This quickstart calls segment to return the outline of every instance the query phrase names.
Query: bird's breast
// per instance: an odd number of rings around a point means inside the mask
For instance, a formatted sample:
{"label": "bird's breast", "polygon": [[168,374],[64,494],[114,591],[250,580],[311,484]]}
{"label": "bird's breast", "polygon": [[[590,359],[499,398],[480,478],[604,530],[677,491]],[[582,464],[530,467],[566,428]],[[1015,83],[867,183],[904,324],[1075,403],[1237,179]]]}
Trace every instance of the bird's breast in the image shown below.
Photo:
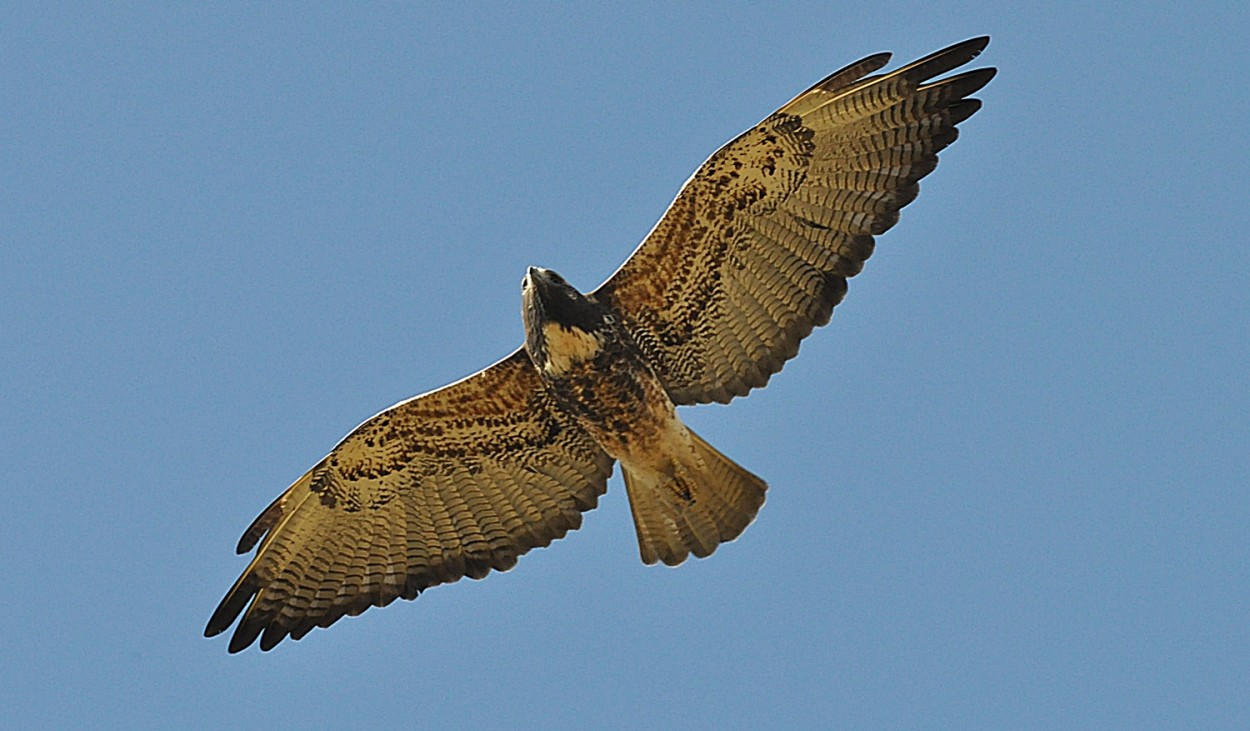
{"label": "bird's breast", "polygon": [[554,349],[552,340],[547,340],[547,358],[542,370],[545,382],[556,401],[614,458],[635,461],[637,456],[654,452],[656,444],[675,428],[680,428],[674,406],[662,384],[645,362],[641,354],[624,339],[610,332],[599,334],[592,344],[588,337],[557,335],[568,338]]}
{"label": "bird's breast", "polygon": [[604,333],[586,331],[576,327],[571,327],[556,323],[544,323],[542,327],[546,354],[542,367],[544,374],[550,377],[562,377],[572,372],[578,365],[594,361],[604,350],[606,337]]}

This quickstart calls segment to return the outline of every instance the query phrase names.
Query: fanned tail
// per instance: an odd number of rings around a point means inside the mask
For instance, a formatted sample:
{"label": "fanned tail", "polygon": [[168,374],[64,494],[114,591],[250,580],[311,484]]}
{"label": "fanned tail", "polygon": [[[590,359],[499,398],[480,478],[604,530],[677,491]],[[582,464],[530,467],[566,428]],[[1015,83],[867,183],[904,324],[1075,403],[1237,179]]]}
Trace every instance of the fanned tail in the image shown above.
{"label": "fanned tail", "polygon": [[642,561],[649,565],[660,561],[671,566],[680,565],[691,553],[700,558],[708,556],[721,544],[737,538],[754,518],[765,499],[766,483],[722,454],[690,430],[692,450],[675,453],[666,468],[660,471],[633,469],[621,463],[638,538]]}

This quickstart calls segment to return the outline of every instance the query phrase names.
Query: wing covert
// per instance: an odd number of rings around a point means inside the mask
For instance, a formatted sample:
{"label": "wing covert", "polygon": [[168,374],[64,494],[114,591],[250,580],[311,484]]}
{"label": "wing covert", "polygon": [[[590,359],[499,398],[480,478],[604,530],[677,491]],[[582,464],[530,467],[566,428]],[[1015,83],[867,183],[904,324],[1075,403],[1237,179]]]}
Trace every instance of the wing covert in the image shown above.
{"label": "wing covert", "polygon": [[298,640],[315,626],[326,627],[344,615],[357,615],[371,606],[384,606],[398,597],[411,599],[430,586],[509,569],[531,548],[544,546],[580,526],[582,512],[595,508],[614,463],[571,419],[554,407],[523,349],[483,371],[441,389],[404,401],[367,420],[261,513],[241,538],[237,551],[244,554],[259,542],[258,552],[207,623],[206,637],[222,633],[242,614],[228,649],[241,651],[259,638],[264,651],[288,636]]}
{"label": "wing covert", "polygon": [[979,100],[967,98],[994,77],[995,69],[987,68],[929,81],[974,59],[988,43],[988,38],[977,38],[949,47],[891,73],[865,77],[889,62],[888,53],[867,57],[827,77],[713,154],[687,182],[659,222],[620,269],[592,295],[615,311],[677,403],[726,402],[766,383],[798,350],[800,341],[816,327],[827,323],[846,291],[847,279],[858,273],[873,251],[874,237],[896,224],[899,210],[918,195],[918,181],[936,167],[938,152],[956,139],[956,126],[980,108]]}

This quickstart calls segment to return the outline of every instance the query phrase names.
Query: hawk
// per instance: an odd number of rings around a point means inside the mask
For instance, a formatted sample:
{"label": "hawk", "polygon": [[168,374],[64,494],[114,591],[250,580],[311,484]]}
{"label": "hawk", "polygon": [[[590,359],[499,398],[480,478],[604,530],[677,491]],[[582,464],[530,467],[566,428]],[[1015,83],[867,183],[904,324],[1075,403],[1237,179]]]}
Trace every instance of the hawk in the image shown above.
{"label": "hawk", "polygon": [[872,75],[888,63],[889,54],[870,55],[825,78],[714,153],[685,184],[668,210],[623,266],[595,291],[583,295],[551,270],[530,267],[521,284],[525,343],[505,359],[458,382],[396,404],[361,424],[260,514],[239,540],[238,553],[259,549],[206,624],[206,637],[224,632],[240,617],[228,650],[237,653],[259,639],[262,650],[398,598],[413,599],[428,587],[513,568],[519,556],[579,528],[583,512],[594,509],[616,462],[620,462],[643,563],[681,564],[688,556],[705,557],[742,533],[765,501],[766,483],[716,450],[682,423],[675,406],[728,401],[768,382],[816,326],[823,326],[874,248],[874,237],[890,228],[938,161],[937,153],[956,139],[958,125],[981,107],[971,95],[990,81],[996,69],[984,68],[938,78],[975,58],[989,43],[984,36],[959,43],[891,72]]}

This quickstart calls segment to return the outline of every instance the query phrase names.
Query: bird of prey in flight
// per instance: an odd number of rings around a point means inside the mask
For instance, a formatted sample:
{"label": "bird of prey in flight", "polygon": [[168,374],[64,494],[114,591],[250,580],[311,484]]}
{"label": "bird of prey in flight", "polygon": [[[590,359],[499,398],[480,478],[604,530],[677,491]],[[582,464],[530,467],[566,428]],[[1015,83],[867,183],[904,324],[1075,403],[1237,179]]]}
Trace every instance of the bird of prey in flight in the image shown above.
{"label": "bird of prey in flight", "polygon": [[996,73],[987,67],[938,78],[974,59],[989,43],[984,36],[959,43],[889,73],[874,74],[889,61],[889,54],[872,55],[833,73],[716,151],[687,181],[665,214],[625,263],[596,290],[583,295],[551,270],[530,267],[521,284],[525,344],[501,361],[458,382],[396,404],[360,425],[259,515],[237,544],[239,554],[260,548],[206,624],[206,637],[225,632],[241,615],[228,648],[236,653],[259,639],[261,650],[398,598],[413,599],[428,587],[513,568],[520,556],[579,527],[583,513],[595,507],[616,462],[620,462],[643,562],[678,565],[691,554],[701,558],[740,535],[764,503],[766,483],[699,438],[674,412],[677,405],[729,401],[767,383],[815,327],[824,325],[873,250],[875,236],[892,227],[963,122],[981,107],[971,96]]}

